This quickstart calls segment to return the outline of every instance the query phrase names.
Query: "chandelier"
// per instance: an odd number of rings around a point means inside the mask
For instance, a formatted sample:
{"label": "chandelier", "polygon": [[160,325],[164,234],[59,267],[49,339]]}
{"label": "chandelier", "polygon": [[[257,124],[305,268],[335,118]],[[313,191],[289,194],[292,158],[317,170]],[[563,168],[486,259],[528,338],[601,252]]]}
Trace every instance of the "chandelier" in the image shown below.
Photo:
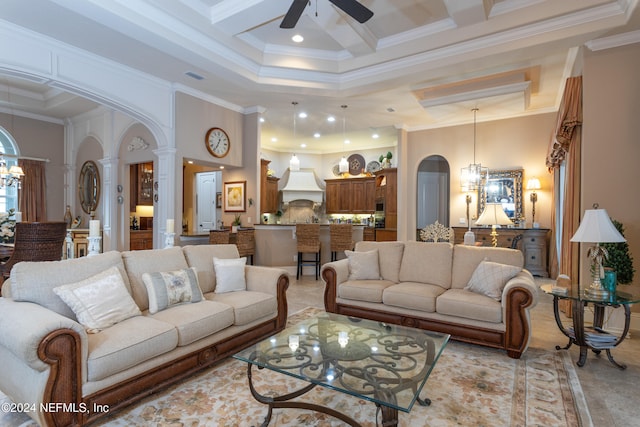
{"label": "chandelier", "polygon": [[14,186],[20,189],[22,177],[25,175],[21,167],[17,165],[12,165],[8,170],[6,161],[0,153],[0,188],[5,187],[10,187]]}
{"label": "chandelier", "polygon": [[461,187],[463,192],[468,192],[477,190],[481,184],[483,175],[486,176],[488,168],[483,168],[481,164],[476,162],[476,115],[478,108],[471,109],[474,113],[473,154],[473,163],[466,167],[461,169]]}

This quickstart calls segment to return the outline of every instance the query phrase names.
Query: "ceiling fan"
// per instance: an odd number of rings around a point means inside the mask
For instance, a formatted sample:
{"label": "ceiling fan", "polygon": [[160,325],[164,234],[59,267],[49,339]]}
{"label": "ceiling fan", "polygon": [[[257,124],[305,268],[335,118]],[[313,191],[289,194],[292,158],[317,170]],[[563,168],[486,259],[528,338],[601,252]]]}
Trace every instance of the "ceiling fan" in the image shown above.
{"label": "ceiling fan", "polygon": [[[332,3],[360,23],[364,23],[372,17],[374,13],[370,10],[355,0],[328,0]],[[280,28],[294,28],[307,5],[310,4],[310,0],[294,0],[280,25]]]}

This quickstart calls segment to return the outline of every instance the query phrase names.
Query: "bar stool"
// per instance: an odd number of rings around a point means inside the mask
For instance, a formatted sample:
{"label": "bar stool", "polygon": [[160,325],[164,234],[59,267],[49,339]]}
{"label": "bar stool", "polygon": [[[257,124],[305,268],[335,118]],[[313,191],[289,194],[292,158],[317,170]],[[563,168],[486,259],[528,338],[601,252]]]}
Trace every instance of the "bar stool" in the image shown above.
{"label": "bar stool", "polygon": [[209,243],[212,244],[229,244],[230,236],[230,232],[227,228],[222,230],[210,230],[209,239]]}
{"label": "bar stool", "polygon": [[[302,269],[304,265],[315,265],[315,277],[318,281],[320,270],[320,263],[321,245],[319,237],[320,231],[320,224],[296,224],[297,254],[297,271],[296,278],[299,279]],[[303,259],[303,254],[314,254],[314,259]]]}
{"label": "bar stool", "polygon": [[254,262],[255,246],[255,228],[242,228],[237,230],[236,244],[240,257],[250,257],[251,262],[252,266]]}
{"label": "bar stool", "polygon": [[330,224],[330,237],[331,257],[331,261],[336,261],[338,252],[341,252],[347,250],[353,250],[354,246],[353,237],[352,238],[353,230],[352,224]]}

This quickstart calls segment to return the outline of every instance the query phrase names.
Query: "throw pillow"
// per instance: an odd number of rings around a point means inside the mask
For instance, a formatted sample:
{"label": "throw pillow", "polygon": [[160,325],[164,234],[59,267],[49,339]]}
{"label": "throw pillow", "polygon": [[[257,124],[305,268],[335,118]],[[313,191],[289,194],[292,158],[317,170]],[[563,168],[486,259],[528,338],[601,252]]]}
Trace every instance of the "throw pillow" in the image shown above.
{"label": "throw pillow", "polygon": [[149,313],[154,314],[175,305],[185,303],[193,303],[201,301],[203,297],[199,286],[196,269],[192,267],[190,268],[164,272],[144,273],[142,279],[148,294],[149,300]]}
{"label": "throw pillow", "polygon": [[507,282],[521,271],[520,267],[492,262],[483,260],[477,267],[467,285],[464,289],[474,292],[482,294],[499,301],[501,300],[502,292]]}
{"label": "throw pillow", "polygon": [[246,257],[229,259],[223,259],[215,257],[214,256],[213,261],[216,279],[215,293],[225,293],[235,291],[242,291],[246,290],[245,270],[246,261]]}
{"label": "throw pillow", "polygon": [[105,271],[75,283],[68,284],[53,288],[53,292],[61,298],[74,313],[79,323],[83,325],[88,333],[96,333],[128,318],[141,315],[140,310],[127,290],[121,274],[117,267],[112,267]]}
{"label": "throw pillow", "polygon": [[380,273],[378,257],[378,249],[370,251],[363,252],[344,250],[349,262],[349,280],[380,280]]}

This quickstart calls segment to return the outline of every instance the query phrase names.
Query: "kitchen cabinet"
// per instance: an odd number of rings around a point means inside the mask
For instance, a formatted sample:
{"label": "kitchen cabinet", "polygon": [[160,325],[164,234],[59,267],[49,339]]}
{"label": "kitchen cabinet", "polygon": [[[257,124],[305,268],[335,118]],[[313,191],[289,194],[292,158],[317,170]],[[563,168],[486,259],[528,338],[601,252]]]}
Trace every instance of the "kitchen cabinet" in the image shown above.
{"label": "kitchen cabinet", "polygon": [[130,230],[130,250],[138,250],[153,249],[153,230]]}
{"label": "kitchen cabinet", "polygon": [[[548,248],[549,230],[541,228],[501,228],[497,230],[498,234],[498,247],[512,248],[515,240],[515,248],[521,250],[524,256],[524,268],[530,271],[533,275],[543,277],[548,277]],[[485,246],[492,246],[491,228],[477,227],[470,228],[474,232],[476,243]],[[454,227],[455,239],[454,244],[464,244],[464,233],[469,229],[465,227]]]}
{"label": "kitchen cabinet", "polygon": [[260,207],[261,213],[276,213],[278,210],[278,184],[279,178],[268,176],[268,166],[270,162],[269,160],[261,159],[261,202]]}
{"label": "kitchen cabinet", "polygon": [[326,187],[325,191],[326,199],[326,214],[337,214],[341,213],[348,214],[372,214],[375,210],[375,178],[367,177],[363,178],[338,179],[325,180]]}
{"label": "kitchen cabinet", "polygon": [[376,229],[376,241],[395,241],[397,238],[397,168],[386,168],[375,173],[375,204],[382,207],[384,215],[384,229]]}

